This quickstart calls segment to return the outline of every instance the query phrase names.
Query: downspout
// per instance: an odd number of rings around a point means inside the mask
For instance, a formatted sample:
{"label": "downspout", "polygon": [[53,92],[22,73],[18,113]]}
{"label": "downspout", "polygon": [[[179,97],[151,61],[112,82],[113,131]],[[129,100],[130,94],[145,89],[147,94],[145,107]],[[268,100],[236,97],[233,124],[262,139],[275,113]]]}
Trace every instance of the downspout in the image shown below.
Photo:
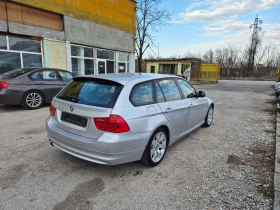
{"label": "downspout", "polygon": [[7,4],[7,0],[5,0],[5,4],[6,14],[6,19],[7,31],[9,34],[9,27],[8,14]]}

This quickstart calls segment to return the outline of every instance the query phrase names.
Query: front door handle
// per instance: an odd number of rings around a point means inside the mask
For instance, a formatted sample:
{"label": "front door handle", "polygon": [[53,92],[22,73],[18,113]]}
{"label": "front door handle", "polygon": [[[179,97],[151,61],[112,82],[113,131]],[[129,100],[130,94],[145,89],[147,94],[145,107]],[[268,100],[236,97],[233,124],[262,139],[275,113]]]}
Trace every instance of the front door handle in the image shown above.
{"label": "front door handle", "polygon": [[172,108],[168,108],[164,111],[167,113],[173,111],[173,109]]}

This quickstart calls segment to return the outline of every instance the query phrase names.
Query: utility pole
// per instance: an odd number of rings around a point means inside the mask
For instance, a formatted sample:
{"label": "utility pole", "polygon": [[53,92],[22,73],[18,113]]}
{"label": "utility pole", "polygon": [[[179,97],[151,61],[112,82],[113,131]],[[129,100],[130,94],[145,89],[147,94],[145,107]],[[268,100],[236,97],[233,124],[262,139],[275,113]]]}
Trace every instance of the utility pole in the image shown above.
{"label": "utility pole", "polygon": [[250,25],[250,29],[253,28],[253,30],[251,38],[251,44],[249,50],[249,56],[248,63],[247,76],[249,77],[251,72],[253,72],[254,68],[255,57],[257,49],[258,46],[261,40],[260,39],[259,32],[263,29],[259,26],[262,24],[262,20],[260,20],[259,21],[258,16],[257,14],[254,23]]}

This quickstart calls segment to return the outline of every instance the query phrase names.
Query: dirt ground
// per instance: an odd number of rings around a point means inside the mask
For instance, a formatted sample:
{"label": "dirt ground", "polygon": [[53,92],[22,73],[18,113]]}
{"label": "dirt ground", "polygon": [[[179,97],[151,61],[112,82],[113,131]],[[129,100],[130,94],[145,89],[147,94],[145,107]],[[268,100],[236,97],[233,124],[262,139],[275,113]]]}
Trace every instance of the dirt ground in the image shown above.
{"label": "dirt ground", "polygon": [[0,139],[1,143],[0,158],[0,210],[21,209],[52,209],[56,210],[69,209],[194,209],[272,209],[272,192],[275,128],[275,115],[272,109],[273,105],[273,82],[261,81],[221,81],[217,84],[208,84],[194,86],[199,90],[203,90],[215,102],[215,111],[213,124],[208,128],[201,128],[186,137],[168,149],[165,159],[157,167],[151,168],[144,166],[137,162],[114,166],[104,166],[85,161],[69,155],[51,146],[47,141],[45,126],[45,121],[49,114],[48,105],[39,110],[28,111],[16,106],[0,106]]}

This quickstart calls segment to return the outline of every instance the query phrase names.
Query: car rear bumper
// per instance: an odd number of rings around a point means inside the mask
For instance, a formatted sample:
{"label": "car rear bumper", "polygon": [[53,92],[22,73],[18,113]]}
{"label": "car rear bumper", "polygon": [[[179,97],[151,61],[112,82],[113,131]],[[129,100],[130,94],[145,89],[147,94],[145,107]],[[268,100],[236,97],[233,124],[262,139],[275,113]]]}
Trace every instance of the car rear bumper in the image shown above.
{"label": "car rear bumper", "polygon": [[21,103],[22,95],[23,94],[19,91],[10,90],[5,88],[4,89],[0,89],[0,104],[13,105],[20,105]]}
{"label": "car rear bumper", "polygon": [[110,165],[115,165],[140,160],[142,156],[151,134],[150,132],[144,133],[125,133],[117,134],[105,132],[98,140],[84,137],[71,133],[60,128],[55,125],[52,121],[52,117],[49,117],[46,122],[47,133],[48,137],[52,142],[54,146],[65,152],[82,159],[93,162],[101,164]]}

